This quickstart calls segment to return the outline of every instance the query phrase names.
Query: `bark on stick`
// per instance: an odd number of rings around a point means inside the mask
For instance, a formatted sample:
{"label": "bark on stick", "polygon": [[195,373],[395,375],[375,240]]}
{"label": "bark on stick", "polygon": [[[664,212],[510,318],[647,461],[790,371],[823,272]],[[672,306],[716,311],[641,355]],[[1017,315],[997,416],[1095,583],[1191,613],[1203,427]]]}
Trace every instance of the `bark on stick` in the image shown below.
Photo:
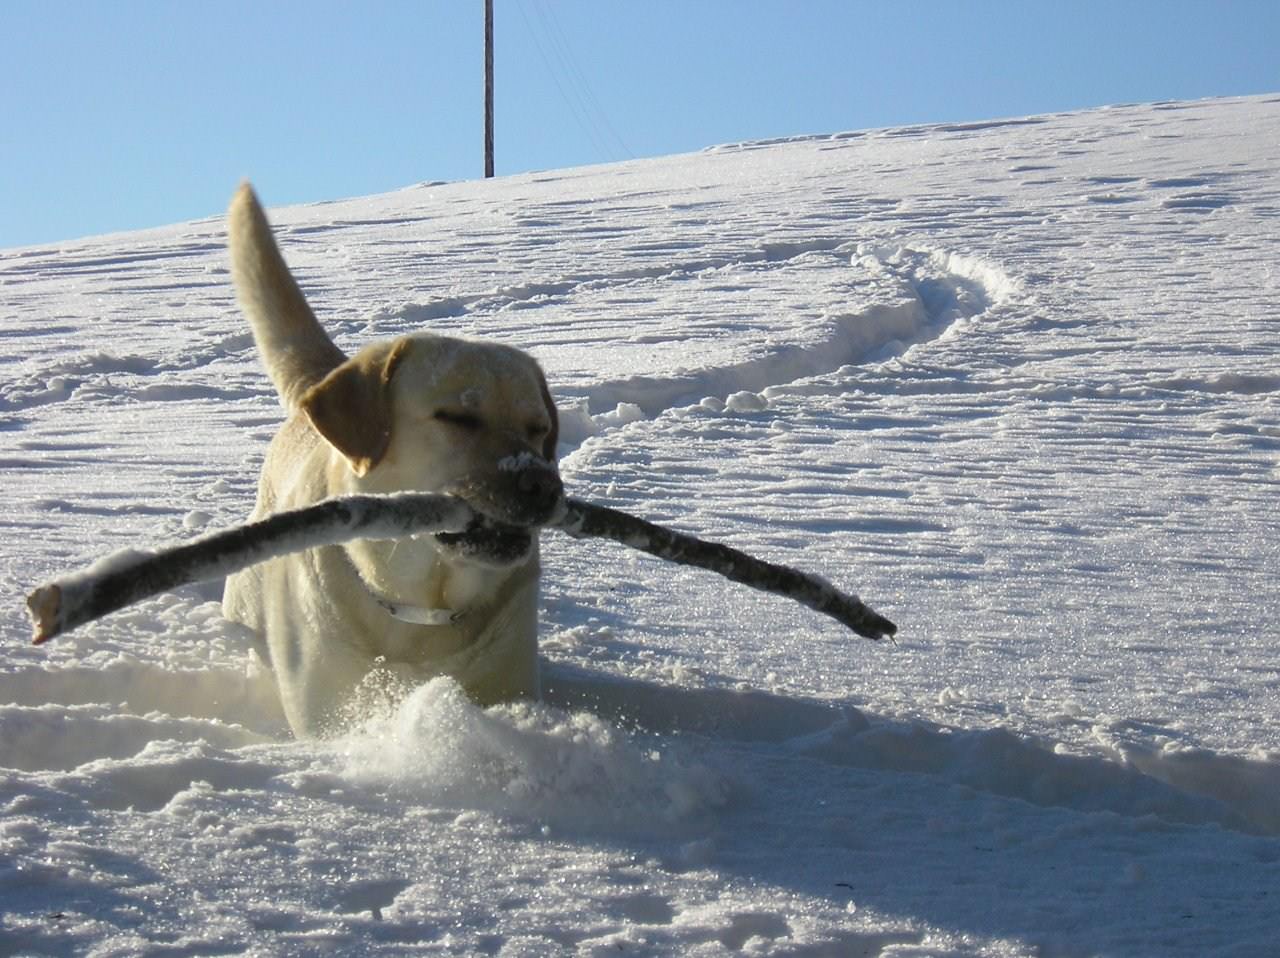
{"label": "bark on stick", "polygon": [[111,557],[84,570],[36,589],[26,600],[34,625],[34,642],[38,645],[64,632],[149,597],[188,583],[220,578],[278,556],[360,538],[385,539],[434,532],[459,532],[475,515],[461,499],[441,495],[403,494],[387,496],[352,496],[326,500],[306,508],[279,513],[262,520],[218,532],[169,549],[152,552],[134,552]]}
{"label": "bark on stick", "polygon": [[682,534],[623,512],[569,498],[567,514],[557,527],[571,536],[607,538],[671,562],[705,569],[755,589],[787,597],[835,619],[862,636],[871,639],[891,637],[896,633],[896,625],[862,603],[856,596],[844,593],[820,577],[787,566],[770,563],[725,545]]}
{"label": "bark on stick", "polygon": [[[476,515],[461,498],[421,493],[385,496],[353,496],[334,499],[206,536],[170,549],[117,556],[39,588],[27,598],[37,644],[148,597],[189,583],[219,578],[277,556],[361,538],[386,539],[429,533],[462,531]],[[785,596],[836,619],[860,635],[873,639],[894,635],[896,626],[849,594],[843,593],[822,578],[761,560],[735,549],[672,531],[623,512],[569,498],[564,515],[552,526],[575,538],[606,538],[675,563],[703,568],[753,588]]]}

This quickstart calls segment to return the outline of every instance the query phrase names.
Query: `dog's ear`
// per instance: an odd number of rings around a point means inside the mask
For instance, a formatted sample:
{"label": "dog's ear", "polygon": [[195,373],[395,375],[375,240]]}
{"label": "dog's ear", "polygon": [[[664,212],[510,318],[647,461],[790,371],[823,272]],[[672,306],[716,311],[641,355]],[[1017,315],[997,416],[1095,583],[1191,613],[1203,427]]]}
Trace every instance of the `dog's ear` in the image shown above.
{"label": "dog's ear", "polygon": [[403,339],[362,351],[333,370],[300,398],[299,405],[319,434],[344,456],[357,476],[364,476],[381,461],[390,445],[393,415],[391,405],[390,383],[398,364],[410,347],[409,341]]}
{"label": "dog's ear", "polygon": [[539,372],[539,381],[542,398],[546,407],[550,423],[550,429],[543,443],[542,456],[548,463],[555,463],[559,431],[558,413],[544,377]]}

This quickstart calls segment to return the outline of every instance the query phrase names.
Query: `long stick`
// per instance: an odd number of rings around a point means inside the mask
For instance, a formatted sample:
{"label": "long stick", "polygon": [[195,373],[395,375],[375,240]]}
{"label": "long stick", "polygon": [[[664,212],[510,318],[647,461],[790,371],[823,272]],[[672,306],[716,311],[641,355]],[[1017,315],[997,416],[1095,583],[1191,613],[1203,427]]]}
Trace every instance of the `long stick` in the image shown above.
{"label": "long stick", "polygon": [[26,599],[35,627],[34,643],[40,644],[76,627],[151,596],[185,584],[219,578],[281,555],[359,538],[385,539],[432,532],[459,532],[475,515],[463,500],[443,495],[402,494],[387,496],[353,496],[326,500],[312,506],[276,514],[262,520],[208,535],[176,547],[156,552],[134,552],[114,557],[37,589]]}
{"label": "long stick", "polygon": [[[206,536],[172,549],[116,557],[38,588],[28,598],[36,644],[153,595],[189,583],[218,578],[281,555],[361,538],[382,539],[429,533],[462,531],[476,515],[463,500],[445,495],[399,494],[387,496],[353,496],[334,499]],[[756,589],[786,596],[834,618],[864,637],[875,639],[895,635],[896,626],[852,596],[841,592],[821,578],[752,557],[729,547],[684,535],[625,513],[569,498],[564,515],[552,526],[575,538],[604,537],[673,562],[703,568]]]}
{"label": "long stick", "polygon": [[702,568],[758,590],[788,597],[837,620],[862,636],[875,640],[896,634],[896,625],[865,605],[855,596],[844,593],[818,576],[762,560],[727,546],[679,533],[622,512],[570,498],[565,518],[557,525],[560,530],[574,537],[603,537],[651,554],[668,561]]}

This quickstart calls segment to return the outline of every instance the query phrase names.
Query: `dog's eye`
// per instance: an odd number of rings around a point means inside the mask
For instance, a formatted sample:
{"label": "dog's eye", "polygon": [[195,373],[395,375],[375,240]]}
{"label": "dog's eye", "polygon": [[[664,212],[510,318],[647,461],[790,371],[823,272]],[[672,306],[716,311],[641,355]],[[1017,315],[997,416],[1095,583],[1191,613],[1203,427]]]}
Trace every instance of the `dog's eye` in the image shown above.
{"label": "dog's eye", "polygon": [[436,420],[470,431],[478,430],[482,424],[480,418],[472,413],[447,410],[439,410],[433,415]]}

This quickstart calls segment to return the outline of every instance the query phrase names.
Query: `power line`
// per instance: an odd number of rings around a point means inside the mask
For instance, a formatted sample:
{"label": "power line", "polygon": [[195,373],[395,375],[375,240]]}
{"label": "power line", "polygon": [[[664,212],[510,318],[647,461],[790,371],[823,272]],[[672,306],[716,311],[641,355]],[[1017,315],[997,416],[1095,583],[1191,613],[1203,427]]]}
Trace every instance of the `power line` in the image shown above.
{"label": "power line", "polygon": [[543,7],[534,0],[530,0],[534,16],[539,22],[536,28],[521,0],[517,0],[517,5],[535,47],[562,98],[579,125],[586,133],[601,156],[607,159],[616,159],[620,155],[630,158],[634,156],[608,120],[608,116],[591,89],[550,9]]}
{"label": "power line", "polygon": [[562,63],[566,65],[570,79],[575,85],[590,115],[599,117],[604,132],[620,150],[623,155],[634,159],[634,155],[610,122],[608,111],[603,108],[572,50],[570,45],[551,4],[544,4],[536,0],[532,0],[549,27],[548,33]]}

